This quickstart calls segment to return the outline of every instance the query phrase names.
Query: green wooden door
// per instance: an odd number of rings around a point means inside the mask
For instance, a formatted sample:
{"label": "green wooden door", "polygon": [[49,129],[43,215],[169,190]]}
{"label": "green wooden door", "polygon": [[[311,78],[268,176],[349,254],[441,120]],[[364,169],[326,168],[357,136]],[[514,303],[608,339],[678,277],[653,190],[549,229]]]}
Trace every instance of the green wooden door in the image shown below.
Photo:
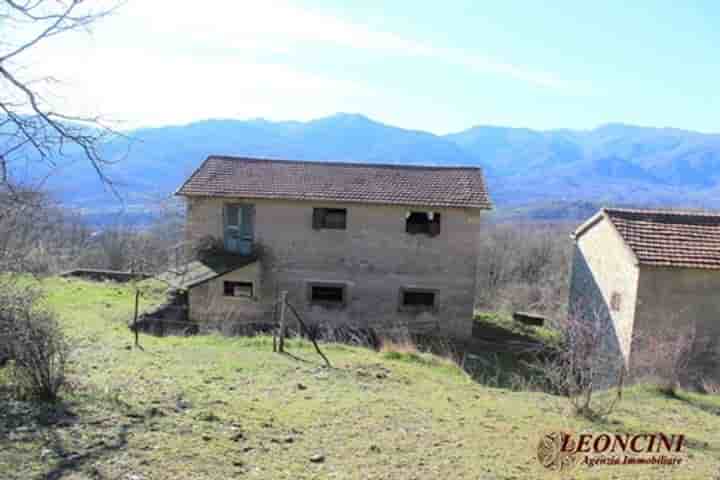
{"label": "green wooden door", "polygon": [[252,255],[254,239],[254,205],[250,204],[226,204],[224,211],[224,243],[225,249],[229,252],[244,255]]}

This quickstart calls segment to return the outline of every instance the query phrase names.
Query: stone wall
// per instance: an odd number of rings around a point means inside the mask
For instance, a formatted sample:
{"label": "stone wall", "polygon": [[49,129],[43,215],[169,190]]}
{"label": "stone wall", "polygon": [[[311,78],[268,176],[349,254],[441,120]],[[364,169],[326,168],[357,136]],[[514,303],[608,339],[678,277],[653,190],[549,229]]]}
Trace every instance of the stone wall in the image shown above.
{"label": "stone wall", "polygon": [[[426,211],[427,207],[415,207],[299,201],[245,200],[255,205],[255,240],[262,248],[262,260],[258,265],[256,299],[217,298],[222,295],[222,282],[234,274],[228,274],[191,291],[191,317],[198,320],[211,316],[210,309],[232,310],[237,318],[247,318],[259,315],[268,315],[279,291],[287,290],[291,301],[310,321],[321,322],[351,323],[364,326],[404,323],[420,326],[435,325],[451,336],[470,336],[475,292],[475,276],[480,225],[480,211],[476,209],[431,209],[441,214],[441,230],[438,236],[412,235],[405,233],[405,216],[408,211]],[[223,203],[243,203],[242,199],[193,198],[188,201],[187,235],[190,241],[208,235],[221,238],[223,226]],[[330,309],[310,304],[307,297],[308,283],[313,282],[343,282],[347,284],[348,302],[343,309]],[[409,287],[437,290],[437,308],[435,312],[413,313],[399,311],[400,289]],[[347,230],[313,230],[312,225],[313,207],[347,208]]]}

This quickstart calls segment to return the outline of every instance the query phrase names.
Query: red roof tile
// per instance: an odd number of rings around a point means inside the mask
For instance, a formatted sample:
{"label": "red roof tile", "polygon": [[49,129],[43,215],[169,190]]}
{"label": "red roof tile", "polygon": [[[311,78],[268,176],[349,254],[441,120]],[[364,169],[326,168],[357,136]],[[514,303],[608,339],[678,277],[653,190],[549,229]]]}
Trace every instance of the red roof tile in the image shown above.
{"label": "red roof tile", "polygon": [[177,195],[328,201],[427,206],[436,207],[466,207],[487,209],[491,208],[481,169],[469,167],[447,167],[323,162],[308,162],[216,156],[210,156],[177,191]]}
{"label": "red roof tile", "polygon": [[664,211],[659,210],[603,209],[605,213],[642,264],[656,266],[714,269],[720,269],[720,214],[714,213]]}

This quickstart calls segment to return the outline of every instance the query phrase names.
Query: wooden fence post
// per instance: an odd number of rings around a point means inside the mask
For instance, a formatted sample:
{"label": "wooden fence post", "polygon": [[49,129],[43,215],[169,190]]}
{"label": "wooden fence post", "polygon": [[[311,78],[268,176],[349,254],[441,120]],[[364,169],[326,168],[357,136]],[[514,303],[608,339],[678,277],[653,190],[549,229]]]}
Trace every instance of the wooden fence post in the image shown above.
{"label": "wooden fence post", "polygon": [[280,327],[278,347],[278,352],[283,353],[284,351],[284,343],[286,332],[286,320],[285,316],[286,308],[286,303],[287,291],[282,291],[280,294],[280,303],[279,307],[280,319]]}
{"label": "wooden fence post", "polygon": [[328,367],[332,367],[327,357],[323,353],[319,347],[316,340],[314,335],[312,335],[307,326],[304,322],[295,308],[289,303],[287,303],[287,306],[295,316],[299,324],[301,329],[307,336],[312,342],[315,348],[317,353],[322,357]]}
{"label": "wooden fence post", "polygon": [[133,327],[135,335],[135,346],[139,348],[139,329],[137,323],[138,318],[139,304],[140,290],[136,287],[135,297],[134,316],[133,323]]}

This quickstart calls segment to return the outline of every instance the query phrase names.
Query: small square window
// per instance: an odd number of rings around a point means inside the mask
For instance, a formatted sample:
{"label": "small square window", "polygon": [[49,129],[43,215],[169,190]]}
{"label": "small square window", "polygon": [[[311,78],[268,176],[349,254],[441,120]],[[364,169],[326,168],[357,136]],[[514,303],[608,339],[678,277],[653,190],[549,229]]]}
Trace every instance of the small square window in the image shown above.
{"label": "small square window", "polygon": [[410,234],[422,234],[430,236],[437,236],[440,232],[440,214],[436,212],[424,211],[420,212],[419,211],[408,212],[406,216],[406,232]]}
{"label": "small square window", "polygon": [[319,283],[309,284],[308,299],[310,303],[319,304],[330,307],[341,307],[345,305],[347,300],[347,288],[345,284]]}
{"label": "small square window", "polygon": [[347,225],[347,209],[333,208],[313,208],[313,229],[338,229],[345,230]]}
{"label": "small square window", "polygon": [[401,289],[400,296],[400,304],[401,310],[410,310],[414,311],[419,310],[435,310],[437,296],[435,291],[423,289]]}
{"label": "small square window", "polygon": [[252,282],[246,282],[224,281],[224,295],[234,297],[253,297],[253,286]]}
{"label": "small square window", "polygon": [[611,296],[611,310],[614,311],[620,311],[622,298],[621,294],[618,292],[613,292]]}

